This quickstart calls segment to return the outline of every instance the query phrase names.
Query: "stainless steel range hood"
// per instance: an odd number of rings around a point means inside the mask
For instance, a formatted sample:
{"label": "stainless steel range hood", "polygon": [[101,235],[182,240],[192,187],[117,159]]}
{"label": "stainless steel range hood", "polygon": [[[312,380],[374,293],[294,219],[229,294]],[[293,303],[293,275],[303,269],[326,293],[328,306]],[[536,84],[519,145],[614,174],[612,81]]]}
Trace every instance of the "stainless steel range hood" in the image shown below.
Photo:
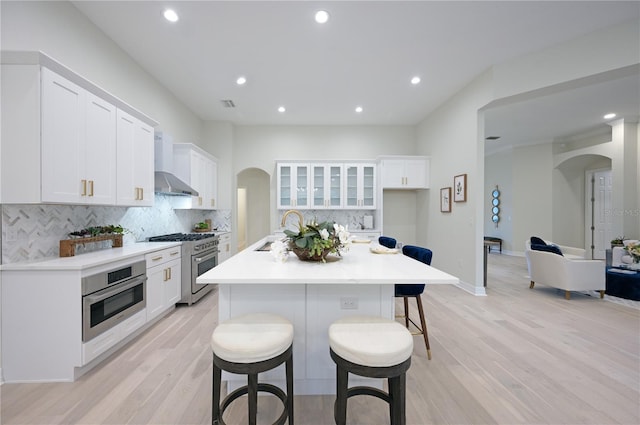
{"label": "stainless steel range hood", "polygon": [[173,174],[173,145],[171,137],[165,133],[155,132],[155,192],[162,194],[188,196],[199,196],[198,192],[182,180],[177,177]]}
{"label": "stainless steel range hood", "polygon": [[161,171],[155,171],[155,192],[157,193],[173,195],[198,196],[198,192],[196,191],[173,174]]}

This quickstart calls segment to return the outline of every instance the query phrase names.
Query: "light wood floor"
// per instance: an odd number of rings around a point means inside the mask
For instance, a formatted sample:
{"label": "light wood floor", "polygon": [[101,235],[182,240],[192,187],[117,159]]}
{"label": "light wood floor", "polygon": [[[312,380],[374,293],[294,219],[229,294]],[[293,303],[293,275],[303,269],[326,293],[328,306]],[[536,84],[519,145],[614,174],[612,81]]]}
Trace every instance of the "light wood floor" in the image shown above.
{"label": "light wood floor", "polygon": [[[418,336],[407,380],[407,422],[413,424],[640,424],[640,308],[621,305],[581,293],[573,293],[570,301],[565,300],[563,292],[539,285],[530,290],[524,258],[496,254],[490,254],[488,297],[475,297],[452,286],[428,286],[424,296],[433,359],[428,362],[424,346]],[[210,424],[210,390],[211,357],[208,341],[216,322],[216,296],[211,294],[192,307],[181,307],[103,364],[74,383],[36,384],[6,384],[0,387],[1,403],[0,423],[5,424]],[[300,425],[332,424],[332,396],[296,396],[295,401],[295,422]],[[348,424],[388,424],[385,406],[381,401],[367,397],[356,397],[349,400]],[[260,423],[270,423],[279,413],[280,407],[272,397],[260,397]],[[226,418],[228,424],[244,423],[244,407],[239,399]]]}

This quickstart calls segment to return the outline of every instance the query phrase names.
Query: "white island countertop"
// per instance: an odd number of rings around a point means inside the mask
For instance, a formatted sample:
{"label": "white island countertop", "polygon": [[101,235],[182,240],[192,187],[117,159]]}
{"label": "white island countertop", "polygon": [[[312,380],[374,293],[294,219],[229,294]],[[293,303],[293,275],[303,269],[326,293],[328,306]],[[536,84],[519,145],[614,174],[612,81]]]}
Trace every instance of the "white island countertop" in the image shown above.
{"label": "white island countertop", "polygon": [[342,258],[331,254],[326,263],[301,261],[291,252],[287,261],[283,263],[277,261],[269,251],[255,251],[267,242],[274,240],[274,236],[268,236],[198,277],[197,282],[201,284],[373,284],[387,284],[391,283],[404,284],[456,284],[460,282],[458,278],[399,253],[395,254],[375,254],[369,251],[373,243],[352,243],[349,250],[342,253]]}

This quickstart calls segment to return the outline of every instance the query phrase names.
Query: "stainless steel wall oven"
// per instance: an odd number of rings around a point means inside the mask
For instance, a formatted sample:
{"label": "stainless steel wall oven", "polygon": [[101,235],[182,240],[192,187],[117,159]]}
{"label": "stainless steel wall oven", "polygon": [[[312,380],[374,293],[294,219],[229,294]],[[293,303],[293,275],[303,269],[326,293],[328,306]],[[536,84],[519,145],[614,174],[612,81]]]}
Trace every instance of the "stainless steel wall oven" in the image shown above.
{"label": "stainless steel wall oven", "polygon": [[140,311],[146,307],[146,261],[140,261],[132,264],[82,278],[83,310],[82,319],[83,323],[82,332],[82,342],[87,342]]}

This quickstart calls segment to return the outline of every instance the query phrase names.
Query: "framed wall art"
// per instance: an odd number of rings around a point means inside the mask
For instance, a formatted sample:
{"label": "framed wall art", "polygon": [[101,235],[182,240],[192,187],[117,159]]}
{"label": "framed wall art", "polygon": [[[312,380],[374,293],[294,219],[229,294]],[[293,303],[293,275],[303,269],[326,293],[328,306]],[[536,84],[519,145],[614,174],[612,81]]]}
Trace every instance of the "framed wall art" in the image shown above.
{"label": "framed wall art", "polygon": [[462,174],[454,177],[454,202],[466,202],[467,198],[467,174]]}
{"label": "framed wall art", "polygon": [[441,188],[440,191],[440,211],[443,212],[451,212],[451,187],[447,187],[445,188]]}

